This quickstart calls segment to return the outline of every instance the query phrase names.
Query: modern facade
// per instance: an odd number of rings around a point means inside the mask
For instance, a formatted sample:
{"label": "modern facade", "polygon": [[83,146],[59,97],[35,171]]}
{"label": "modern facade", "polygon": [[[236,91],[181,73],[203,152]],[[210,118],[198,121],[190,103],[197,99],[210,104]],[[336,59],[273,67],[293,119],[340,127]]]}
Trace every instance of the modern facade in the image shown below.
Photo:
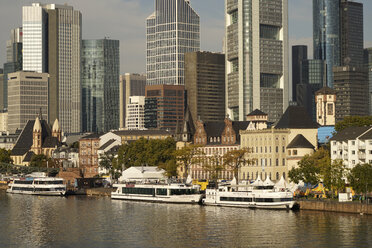
{"label": "modern facade", "polygon": [[189,0],[155,0],[155,11],[146,19],[147,59],[147,85],[157,85],[161,84],[174,85],[184,85],[184,53],[196,51],[200,51],[200,19],[198,15],[191,6]]}
{"label": "modern facade", "polygon": [[344,117],[349,116],[364,116],[368,115],[369,111],[368,106],[368,84],[367,71],[364,67],[344,66],[339,67],[334,67],[333,71],[334,73],[334,88],[336,92],[337,99],[336,104],[336,122],[343,120]]}
{"label": "modern facade", "polygon": [[26,71],[34,71],[40,73],[48,72],[48,18],[46,10],[40,3],[32,3],[32,6],[23,6],[22,11],[23,42],[23,69]]}
{"label": "modern facade", "polygon": [[224,54],[205,52],[192,52],[185,54],[185,88],[187,96],[187,106],[191,113],[194,122],[199,119],[204,122],[221,121],[225,119],[225,60]]}
{"label": "modern facade", "polygon": [[3,132],[7,132],[8,130],[8,112],[6,111],[0,111],[0,133]]}
{"label": "modern facade", "polygon": [[145,128],[152,129],[158,129],[175,131],[182,126],[183,122],[184,114],[185,110],[184,105],[185,101],[184,96],[184,85],[150,85],[146,87],[145,112]]}
{"label": "modern facade", "polygon": [[363,63],[364,33],[363,30],[363,3],[354,2],[347,0],[342,0],[340,4],[340,13],[341,47],[341,65],[348,65],[361,66]]}
{"label": "modern facade", "polygon": [[49,73],[50,77],[49,82],[49,122],[58,118],[63,129],[66,133],[76,132],[80,132],[81,128],[81,77],[80,72],[81,68],[81,26],[82,20],[81,13],[66,4],[65,5],[32,3],[32,6],[24,6],[22,23],[23,25],[23,70]]}
{"label": "modern facade", "polygon": [[82,45],[82,103],[82,130],[85,132],[107,132],[107,131],[119,128],[119,70],[120,66],[119,57],[119,40],[100,39],[98,40],[83,40]]}
{"label": "modern facade", "polygon": [[335,124],[335,117],[336,95],[336,91],[328,87],[324,87],[315,93],[316,111],[316,120],[319,125],[324,126],[334,126]]}
{"label": "modern facade", "polygon": [[245,116],[255,109],[260,109],[269,115],[269,121],[277,121],[280,117],[288,105],[289,99],[288,92],[288,0],[280,0],[242,1],[230,0],[226,0],[226,32],[225,36],[226,66],[226,101],[227,113],[234,120],[244,120]]}
{"label": "modern facade", "polygon": [[341,62],[340,25],[340,0],[313,0],[313,42],[314,54],[313,58],[318,60],[322,60],[326,61],[327,69],[327,86],[331,88],[333,87],[333,66],[339,66]]}
{"label": "modern facade", "polygon": [[296,46],[292,46],[292,97],[292,101],[297,101],[297,85],[301,83],[302,83],[301,69],[302,65],[302,61],[308,59],[307,54],[307,46],[302,45],[298,45]]}
{"label": "modern facade", "polygon": [[303,106],[307,109],[308,113],[315,122],[316,118],[316,109],[315,96],[315,92],[326,86],[327,74],[326,69],[327,71],[327,66],[323,60],[315,60],[306,60],[302,61],[301,71],[302,83],[308,86],[306,91],[302,91],[300,94],[302,95],[297,98],[304,99],[306,101],[298,101],[299,105]]}
{"label": "modern facade", "polygon": [[330,139],[331,160],[342,160],[347,169],[351,169],[357,165],[357,164],[372,163],[372,129],[371,125],[366,127],[350,127],[338,132],[335,136]]}
{"label": "modern facade", "polygon": [[23,29],[22,27],[13,29],[12,28],[10,38],[7,42],[7,61],[4,65],[4,75],[3,82],[0,86],[0,109],[7,109],[8,105],[8,99],[7,95],[8,89],[7,85],[8,78],[8,74],[14,72],[21,71],[23,67],[23,51],[22,53],[23,47]]}
{"label": "modern facade", "polygon": [[126,121],[126,129],[131,130],[141,130],[145,129],[145,96],[131,96],[127,105],[127,109],[126,114],[127,112]]}
{"label": "modern facade", "polygon": [[125,126],[126,112],[127,105],[129,101],[130,96],[145,96],[146,77],[147,76],[143,74],[129,73],[125,73],[124,75],[120,75],[119,96],[119,107],[120,115],[119,128],[124,130]]}
{"label": "modern facade", "polygon": [[368,89],[369,107],[369,115],[372,115],[372,48],[367,48],[365,49],[364,50],[364,64],[368,71]]}
{"label": "modern facade", "polygon": [[19,71],[21,72],[10,73],[8,83],[8,131],[14,133],[18,129],[23,129],[29,120],[34,120],[38,113],[42,114],[43,118],[48,119],[48,73],[42,73]]}

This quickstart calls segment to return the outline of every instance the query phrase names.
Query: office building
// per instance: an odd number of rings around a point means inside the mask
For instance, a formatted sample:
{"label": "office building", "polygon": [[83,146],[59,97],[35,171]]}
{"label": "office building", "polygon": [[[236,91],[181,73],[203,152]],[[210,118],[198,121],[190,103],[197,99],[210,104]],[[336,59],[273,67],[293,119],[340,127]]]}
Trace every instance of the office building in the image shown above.
{"label": "office building", "polygon": [[349,0],[342,0],[340,4],[340,12],[341,47],[341,65],[350,65],[361,66],[363,63],[364,33],[363,30],[363,5],[362,3],[347,1]]}
{"label": "office building", "polygon": [[368,71],[368,89],[369,107],[369,115],[372,115],[372,48],[367,48],[365,49],[364,50],[364,64]]}
{"label": "office building", "polygon": [[84,132],[107,132],[107,131],[119,128],[119,78],[120,74],[119,49],[119,40],[100,39],[98,40],[83,40],[82,45],[82,103],[82,123]]}
{"label": "office building", "polygon": [[298,98],[305,99],[306,103],[298,102],[299,106],[303,106],[306,108],[309,115],[315,122],[316,118],[316,111],[315,96],[315,92],[326,86],[326,82],[327,78],[326,77],[327,73],[326,71],[327,65],[326,67],[325,61],[319,60],[304,60],[302,63],[301,70],[302,84],[308,85],[303,87],[308,89],[306,91],[302,91],[300,87],[299,89],[301,96]]}
{"label": "office building", "polygon": [[347,116],[364,116],[368,115],[368,86],[367,73],[366,69],[362,67],[346,66],[339,67],[334,67],[333,71],[334,73],[334,89],[336,92],[337,101],[336,102],[336,122],[343,120]]}
{"label": "office building", "polygon": [[45,120],[48,119],[48,73],[43,73],[19,71],[14,73],[9,73],[8,88],[8,132],[14,133],[18,129],[23,129],[26,124],[29,120],[34,120],[37,115],[41,114]]}
{"label": "office building", "polygon": [[127,112],[126,121],[126,129],[129,130],[144,130],[145,128],[145,96],[129,96],[129,101],[127,105],[127,109],[126,114]]}
{"label": "office building", "polygon": [[155,11],[146,19],[147,25],[146,39],[147,41],[147,85],[157,85],[161,84],[176,85],[184,85],[184,53],[196,51],[200,51],[200,23],[199,16],[191,6],[189,0],[155,0]]}
{"label": "office building", "polygon": [[16,72],[22,70],[23,56],[22,50],[23,46],[23,28],[19,27],[11,30],[10,38],[7,42],[7,61],[4,65],[4,77],[3,82],[0,86],[0,109],[7,109],[8,105],[8,99],[7,95],[8,89],[7,85],[8,77],[8,73]]}
{"label": "office building", "polygon": [[184,85],[147,85],[146,88],[145,111],[145,128],[150,129],[157,129],[175,131],[182,126],[183,122],[184,112],[184,101],[185,103],[184,94]]}
{"label": "office building", "polygon": [[292,101],[297,101],[297,88],[296,88],[298,84],[302,83],[301,71],[302,63],[303,60],[307,60],[307,46],[302,45],[298,45],[296,46],[292,46]]}
{"label": "office building", "polygon": [[226,101],[227,113],[234,120],[244,121],[246,115],[255,109],[259,109],[268,114],[269,121],[277,121],[287,107],[289,102],[288,77],[288,0],[280,0],[242,1],[230,0],[226,0],[226,32],[225,36],[226,66]]}
{"label": "office building", "polygon": [[187,106],[191,113],[194,122],[199,119],[204,122],[221,121],[225,119],[225,58],[224,54],[205,52],[192,52],[185,54],[185,88],[187,96]]}
{"label": "office building", "polygon": [[315,93],[316,109],[316,120],[319,125],[324,126],[333,126],[335,125],[335,121],[336,91],[328,87],[323,87],[323,88],[319,90]]}
{"label": "office building", "polygon": [[317,60],[322,60],[326,61],[327,69],[327,86],[331,88],[333,87],[333,66],[339,66],[341,62],[340,45],[340,0],[313,0],[313,42],[314,54],[313,58]]}
{"label": "office building", "polygon": [[23,70],[41,72],[48,72],[50,76],[49,81],[49,122],[53,121],[58,118],[62,129],[67,133],[76,132],[80,132],[81,128],[81,77],[80,73],[81,61],[81,31],[82,17],[80,12],[73,9],[73,7],[66,4],[63,5],[34,3],[30,6],[24,6],[22,23],[23,27]]}
{"label": "office building", "polygon": [[119,105],[120,117],[119,126],[120,130],[125,128],[126,110],[130,95],[131,96],[145,96],[146,77],[147,76],[143,74],[129,73],[125,73],[124,75],[120,75],[119,96]]}

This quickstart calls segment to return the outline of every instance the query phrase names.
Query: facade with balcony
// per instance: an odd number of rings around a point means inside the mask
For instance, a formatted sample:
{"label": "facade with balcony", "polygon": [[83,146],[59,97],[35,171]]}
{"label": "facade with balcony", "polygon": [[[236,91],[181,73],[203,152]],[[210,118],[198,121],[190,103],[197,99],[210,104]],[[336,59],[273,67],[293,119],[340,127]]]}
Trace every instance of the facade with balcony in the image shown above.
{"label": "facade with balcony", "polygon": [[331,154],[331,160],[343,160],[344,164],[347,168],[352,169],[356,164],[372,163],[372,125],[367,127],[350,127],[343,130],[339,132],[330,140]]}

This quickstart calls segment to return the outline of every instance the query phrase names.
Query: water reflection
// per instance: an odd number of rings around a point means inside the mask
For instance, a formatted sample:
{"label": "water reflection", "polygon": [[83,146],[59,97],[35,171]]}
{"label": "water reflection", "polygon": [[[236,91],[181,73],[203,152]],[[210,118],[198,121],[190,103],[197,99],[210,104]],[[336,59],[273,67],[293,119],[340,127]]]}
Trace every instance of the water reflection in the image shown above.
{"label": "water reflection", "polygon": [[368,247],[372,247],[372,217],[355,215],[315,212],[294,212],[211,207],[203,207],[196,205],[184,205],[158,204],[112,200],[105,198],[71,197],[67,198],[27,196],[21,195],[7,195],[0,192],[0,221],[1,225],[0,238],[0,243],[13,247]]}

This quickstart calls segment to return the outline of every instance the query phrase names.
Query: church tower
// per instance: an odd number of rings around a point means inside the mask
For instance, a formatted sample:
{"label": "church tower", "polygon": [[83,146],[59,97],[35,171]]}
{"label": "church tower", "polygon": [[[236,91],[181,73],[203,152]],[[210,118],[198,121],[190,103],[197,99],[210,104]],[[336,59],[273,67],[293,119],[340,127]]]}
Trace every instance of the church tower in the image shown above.
{"label": "church tower", "polygon": [[53,125],[52,130],[52,136],[57,138],[60,143],[61,141],[61,137],[62,135],[61,130],[58,119],[56,119]]}
{"label": "church tower", "polygon": [[42,153],[42,148],[41,150],[42,144],[42,130],[41,123],[39,119],[39,117],[37,117],[35,121],[35,123],[33,127],[33,144],[31,148],[31,149],[34,153],[38,155]]}

